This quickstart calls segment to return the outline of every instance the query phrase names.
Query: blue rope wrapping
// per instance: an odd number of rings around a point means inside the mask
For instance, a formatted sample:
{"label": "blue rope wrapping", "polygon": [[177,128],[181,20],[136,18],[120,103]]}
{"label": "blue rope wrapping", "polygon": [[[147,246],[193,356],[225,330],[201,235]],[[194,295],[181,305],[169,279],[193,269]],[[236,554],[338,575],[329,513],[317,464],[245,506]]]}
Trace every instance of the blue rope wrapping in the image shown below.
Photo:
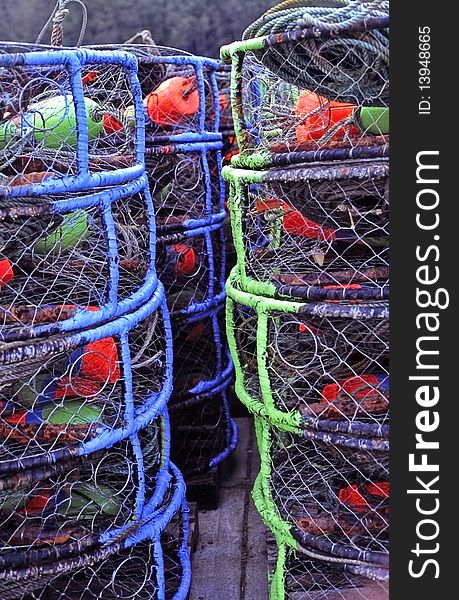
{"label": "blue rope wrapping", "polygon": [[[136,311],[98,327],[58,337],[55,341],[47,339],[24,345],[4,346],[0,352],[1,373],[13,371],[9,378],[21,377],[21,372],[28,361],[34,360],[38,366],[53,356],[59,356],[70,349],[84,347],[93,342],[116,336],[119,336],[120,359],[123,370],[123,398],[125,403],[123,422],[114,427],[99,425],[93,438],[78,445],[41,452],[29,458],[22,456],[18,459],[5,460],[0,463],[0,472],[11,472],[53,463],[75,455],[86,456],[98,451],[108,448],[145,428],[162,414],[172,391],[172,341],[169,318],[162,285],[159,286],[151,300]],[[164,381],[159,392],[150,392],[138,405],[138,397],[135,405],[133,386],[130,349],[127,335],[140,323],[155,313],[159,311],[163,322],[164,338],[164,363],[162,367],[164,375]]]}
{"label": "blue rope wrapping", "polygon": [[[49,195],[86,190],[122,184],[144,174],[145,118],[141,90],[137,75],[138,63],[134,56],[121,50],[109,52],[98,51],[87,49],[58,50],[51,48],[36,51],[44,46],[22,45],[23,52],[16,52],[16,45],[2,44],[6,51],[10,50],[13,53],[0,55],[0,68],[11,69],[19,66],[39,69],[45,67],[66,69],[70,82],[70,88],[67,93],[71,92],[75,109],[77,140],[74,153],[78,171],[76,175],[69,174],[34,184],[17,187],[0,186],[1,194],[10,197]],[[132,166],[91,172],[88,150],[88,125],[82,76],[82,69],[108,66],[118,67],[126,72],[130,83],[130,94],[135,111],[134,120],[136,133],[134,143],[134,157]]]}

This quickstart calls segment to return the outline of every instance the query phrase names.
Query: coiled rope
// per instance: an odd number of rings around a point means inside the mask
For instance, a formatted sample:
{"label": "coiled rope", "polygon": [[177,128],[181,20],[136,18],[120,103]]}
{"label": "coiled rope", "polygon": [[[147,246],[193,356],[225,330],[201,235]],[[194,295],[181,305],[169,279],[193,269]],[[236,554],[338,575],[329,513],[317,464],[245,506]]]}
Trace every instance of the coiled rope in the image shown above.
{"label": "coiled rope", "polygon": [[[388,103],[389,89],[389,32],[387,27],[389,11],[388,0],[302,0],[288,0],[266,13],[246,30],[243,36],[244,40],[276,34],[286,33],[285,42],[254,52],[257,58],[272,72],[282,79],[301,88],[313,90],[327,98],[369,105]],[[297,41],[289,38],[288,33],[312,28],[328,34],[325,39],[318,37]],[[385,24],[383,28],[367,30],[368,20],[380,21]]]}

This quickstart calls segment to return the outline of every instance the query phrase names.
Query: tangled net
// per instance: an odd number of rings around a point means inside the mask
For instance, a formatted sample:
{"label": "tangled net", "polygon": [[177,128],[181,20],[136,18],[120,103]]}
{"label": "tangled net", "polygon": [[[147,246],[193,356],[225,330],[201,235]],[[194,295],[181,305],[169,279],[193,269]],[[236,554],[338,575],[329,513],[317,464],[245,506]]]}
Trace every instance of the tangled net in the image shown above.
{"label": "tangled net", "polygon": [[[65,528],[60,525],[52,540],[53,545],[45,541],[44,528],[40,532],[43,536],[43,541],[35,542],[30,556],[19,557],[17,553],[2,557],[9,568],[0,570],[0,579],[5,600],[23,599],[44,600],[52,595],[61,599],[78,596],[86,600],[98,598],[146,598],[160,597],[170,600],[185,597],[190,580],[190,570],[187,546],[188,524],[187,507],[183,500],[184,483],[177,469],[171,464],[170,485],[164,490],[164,495],[154,498],[147,516],[124,528],[119,528],[116,537],[92,535],[84,528],[88,521],[81,517],[83,511],[78,509],[78,499],[86,500],[85,511],[90,507],[84,496],[77,497],[76,486],[72,487],[72,504],[78,513],[77,526]],[[51,531],[51,519],[47,517],[48,531]],[[101,505],[106,510],[113,500]],[[66,502],[61,502],[59,507],[62,513]],[[164,574],[167,569],[169,577],[165,579]],[[57,523],[63,522],[60,514]],[[94,518],[88,522],[94,524]],[[70,541],[64,541],[66,535]],[[34,528],[31,524],[28,531]]]}
{"label": "tangled net", "polygon": [[144,178],[118,187],[100,189],[91,194],[77,193],[54,196],[0,198],[0,315],[2,325],[1,340],[6,341],[40,336],[62,328],[76,328],[97,323],[132,309],[144,302],[154,291],[157,284],[155,269],[154,207]]}
{"label": "tangled net", "polygon": [[[233,62],[233,109],[239,146],[243,155],[260,154],[258,164],[277,154],[286,155],[279,160],[294,162],[302,160],[344,160],[348,158],[372,158],[386,155],[389,129],[389,33],[388,2],[381,0],[371,1],[351,0],[319,2],[292,2],[282,3],[267,13],[246,30],[243,41],[223,48],[222,59]],[[248,156],[243,156],[249,164],[254,164]]]}

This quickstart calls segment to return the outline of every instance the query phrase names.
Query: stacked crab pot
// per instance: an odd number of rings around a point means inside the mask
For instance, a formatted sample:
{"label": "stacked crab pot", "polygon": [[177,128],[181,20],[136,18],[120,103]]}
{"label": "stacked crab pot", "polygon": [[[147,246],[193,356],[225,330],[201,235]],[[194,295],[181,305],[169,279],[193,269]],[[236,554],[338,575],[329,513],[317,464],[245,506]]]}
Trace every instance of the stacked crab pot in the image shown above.
{"label": "stacked crab pot", "polygon": [[185,598],[189,587],[188,516],[182,475],[170,459],[170,427],[167,406],[172,387],[172,338],[164,289],[155,272],[156,239],[154,210],[144,163],[144,113],[135,57],[127,53],[84,50],[59,50],[49,47],[3,44],[0,60],[0,450],[0,586],[4,600],[36,598]]}
{"label": "stacked crab pot", "polygon": [[[216,74],[219,93],[220,115],[220,131],[222,135],[223,145],[222,158],[223,156],[223,165],[230,164],[232,158],[238,154],[238,146],[234,126],[231,104],[231,66],[221,62]],[[230,216],[228,211],[227,190],[225,190],[225,202],[227,210],[227,216],[224,227],[225,235],[225,243],[227,258],[227,267],[226,272],[227,278],[236,263],[236,258],[230,223]]]}
{"label": "stacked crab pot", "polygon": [[388,411],[389,389],[388,354],[389,281],[388,260],[388,3],[339,0],[326,7],[309,2],[283,3],[266,14],[246,31],[244,40],[222,49],[222,59],[232,63],[231,101],[240,153],[222,172],[229,185],[230,209],[237,264],[227,284],[227,331],[236,371],[236,393],[254,415],[262,467],[252,492],[256,506],[277,541],[277,561],[271,573],[271,600],[387,598],[388,564]]}
{"label": "stacked crab pot", "polygon": [[226,258],[223,224],[226,218],[224,188],[221,177],[222,137],[220,130],[220,108],[216,72],[219,62],[151,44],[123,46],[138,57],[139,78],[143,93],[146,124],[146,165],[150,192],[155,206],[157,229],[156,266],[159,279],[164,285],[171,318],[174,357],[173,390],[170,406],[173,434],[172,457],[184,474],[190,489],[202,473],[215,470],[234,448],[237,442],[237,428],[232,418],[227,390],[232,381],[233,367],[225,335],[225,280]]}

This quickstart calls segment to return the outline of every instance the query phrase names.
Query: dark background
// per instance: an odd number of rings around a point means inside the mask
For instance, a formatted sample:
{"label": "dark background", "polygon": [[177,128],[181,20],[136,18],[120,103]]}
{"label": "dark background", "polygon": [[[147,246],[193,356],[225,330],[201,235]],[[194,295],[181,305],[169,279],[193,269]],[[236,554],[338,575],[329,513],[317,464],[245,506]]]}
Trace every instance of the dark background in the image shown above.
{"label": "dark background", "polygon": [[[278,3],[278,0],[85,0],[89,19],[84,44],[122,43],[139,31],[146,29],[150,30],[157,44],[179,48],[197,54],[218,57],[221,45],[240,39],[244,29],[270,7]],[[56,0],[0,0],[0,40],[34,42],[56,4]],[[71,12],[65,23],[65,33],[64,44],[69,45],[75,44],[79,35],[81,19],[81,8],[72,2],[68,7]],[[42,41],[49,44],[49,32]]]}

